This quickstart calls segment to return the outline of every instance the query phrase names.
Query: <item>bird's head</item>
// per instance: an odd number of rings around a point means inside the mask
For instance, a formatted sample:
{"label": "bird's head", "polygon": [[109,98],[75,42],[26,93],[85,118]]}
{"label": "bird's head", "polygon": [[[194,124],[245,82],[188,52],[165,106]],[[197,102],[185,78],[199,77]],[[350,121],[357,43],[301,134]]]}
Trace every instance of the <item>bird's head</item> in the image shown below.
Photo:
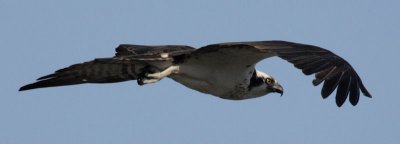
{"label": "bird's head", "polygon": [[260,96],[265,95],[272,92],[279,93],[280,93],[282,97],[284,91],[282,86],[271,76],[263,72],[259,71],[256,70],[252,77],[252,78],[250,81],[250,85],[249,87],[252,92],[254,96]]}

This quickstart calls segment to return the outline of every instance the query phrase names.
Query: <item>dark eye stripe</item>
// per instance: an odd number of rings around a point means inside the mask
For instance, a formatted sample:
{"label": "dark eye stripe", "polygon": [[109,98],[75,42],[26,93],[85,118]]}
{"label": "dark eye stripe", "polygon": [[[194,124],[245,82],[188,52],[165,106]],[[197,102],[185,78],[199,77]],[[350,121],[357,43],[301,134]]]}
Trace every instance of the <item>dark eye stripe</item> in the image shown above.
{"label": "dark eye stripe", "polygon": [[265,79],[258,77],[257,76],[256,72],[254,69],[252,76],[250,80],[250,82],[248,86],[248,91],[249,91],[254,87],[256,87],[261,85],[266,82],[263,80]]}

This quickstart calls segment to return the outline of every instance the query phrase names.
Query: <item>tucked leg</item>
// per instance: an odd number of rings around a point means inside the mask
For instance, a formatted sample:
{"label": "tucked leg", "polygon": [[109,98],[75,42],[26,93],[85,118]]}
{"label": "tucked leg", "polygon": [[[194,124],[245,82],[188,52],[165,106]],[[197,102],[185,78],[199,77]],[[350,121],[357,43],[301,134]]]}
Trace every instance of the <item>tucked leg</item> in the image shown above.
{"label": "tucked leg", "polygon": [[153,79],[161,79],[168,76],[173,73],[177,73],[179,70],[179,66],[171,66],[169,67],[163,71],[155,73],[148,73],[147,72],[146,77]]}
{"label": "tucked leg", "polygon": [[179,71],[179,66],[171,66],[166,69],[160,72],[151,73],[147,71],[145,71],[141,77],[139,77],[137,81],[139,85],[150,84],[150,83],[154,83],[162,79],[163,78],[168,76]]}

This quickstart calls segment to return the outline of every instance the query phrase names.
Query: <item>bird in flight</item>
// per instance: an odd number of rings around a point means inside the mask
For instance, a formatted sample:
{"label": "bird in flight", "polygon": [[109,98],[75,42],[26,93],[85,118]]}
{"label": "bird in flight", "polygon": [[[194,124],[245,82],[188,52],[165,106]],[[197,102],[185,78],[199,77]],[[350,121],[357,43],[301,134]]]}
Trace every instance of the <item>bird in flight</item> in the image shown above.
{"label": "bird in flight", "polygon": [[36,82],[24,86],[19,89],[21,91],[40,88],[90,83],[112,83],[132,80],[136,80],[138,85],[142,85],[154,83],[166,77],[168,77],[189,88],[225,99],[236,100],[241,100],[260,97],[270,93],[278,93],[283,94],[283,88],[276,79],[266,73],[255,69],[255,65],[260,61],[272,57],[277,56],[293,64],[296,68],[301,69],[305,75],[310,75],[315,74],[315,78],[311,83],[316,86],[324,82],[321,92],[322,98],[327,98],[336,88],[336,103],[338,107],[342,106],[348,97],[351,104],[355,106],[359,102],[360,91],[367,97],[371,97],[370,93],[366,89],[357,73],[347,61],[333,53],[325,49],[316,46],[284,41],[253,41],[251,42],[234,42],[214,44],[208,45],[197,49],[189,46],[181,45],[163,45],[155,46],[122,44],[117,47],[115,56],[110,58],[99,58],[86,62],[72,65],[68,67],[58,70],[51,74],[38,78]]}

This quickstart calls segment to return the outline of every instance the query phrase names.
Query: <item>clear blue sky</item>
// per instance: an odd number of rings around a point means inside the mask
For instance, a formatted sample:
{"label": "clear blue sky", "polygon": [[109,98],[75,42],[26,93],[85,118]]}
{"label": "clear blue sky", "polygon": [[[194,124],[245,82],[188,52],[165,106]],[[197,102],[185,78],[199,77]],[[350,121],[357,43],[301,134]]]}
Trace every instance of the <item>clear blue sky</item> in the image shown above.
{"label": "clear blue sky", "polygon": [[[0,144],[141,144],[161,143],[182,144],[192,143],[196,144],[257,143],[352,144],[356,143],[373,144],[379,143],[392,144],[400,142],[400,98],[398,92],[399,87],[400,19],[400,1],[381,0],[327,1],[314,0],[300,1],[295,0],[283,1],[217,1],[213,0],[191,1],[178,0],[164,1],[147,0],[143,1],[114,0],[110,1],[94,1],[70,0],[64,1],[42,0],[0,0],[0,46],[1,50],[0,123]],[[165,79],[158,83],[140,87],[133,81],[105,85],[93,84],[43,89],[21,92],[17,91],[20,86],[32,82],[37,78],[69,65],[99,57],[113,56],[115,47],[122,43],[145,44],[185,44],[198,47],[212,43],[250,40],[285,40],[317,45],[331,50],[349,61],[358,72],[372,95],[372,99],[362,97],[358,106],[354,107],[347,102],[342,108],[337,108],[333,97],[323,100],[320,95],[320,87],[313,87],[311,83],[313,76],[304,76],[301,72],[285,61],[275,58],[263,61],[256,67],[274,76],[286,88],[283,98],[276,94],[271,94],[260,98],[242,101],[230,101],[217,98],[191,90],[169,79]]]}

